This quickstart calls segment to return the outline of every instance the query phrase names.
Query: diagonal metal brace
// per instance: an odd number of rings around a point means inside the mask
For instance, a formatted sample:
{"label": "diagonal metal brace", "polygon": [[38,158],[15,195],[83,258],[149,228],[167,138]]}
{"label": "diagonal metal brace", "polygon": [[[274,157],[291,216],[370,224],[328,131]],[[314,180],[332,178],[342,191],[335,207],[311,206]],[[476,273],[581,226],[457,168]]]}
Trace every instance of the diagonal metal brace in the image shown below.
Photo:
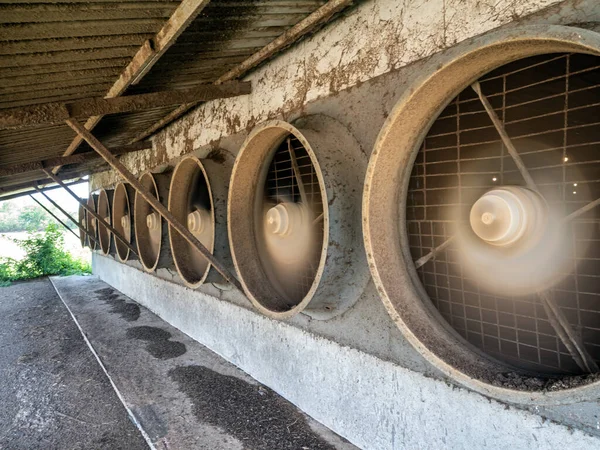
{"label": "diagonal metal brace", "polygon": [[65,122],[79,135],[98,153],[105,159],[107,163],[127,181],[152,207],[157,212],[188,242],[224,277],[224,279],[232,284],[243,293],[243,289],[240,283],[219,260],[215,258],[201,242],[189,231],[187,227],[180,223],[171,213],[149,190],[145,188],[131,172],[117,159],[110,152],[95,136],[76,120],[69,119]]}
{"label": "diagonal metal brace", "polygon": [[54,206],[60,211],[68,218],[81,230],[87,235],[89,239],[95,242],[93,243],[99,244],[95,238],[89,231],[76,220],[58,204],[53,200],[42,190],[38,187],[35,187],[36,191],[42,195]]}
{"label": "diagonal metal brace", "polygon": [[107,222],[98,214],[84,202],[69,188],[65,184],[61,179],[49,170],[43,169],[46,175],[66,190],[71,196],[75,198],[82,207],[96,219],[105,227],[117,238],[131,251],[135,254],[139,256],[137,250],[113,227]]}
{"label": "diagonal metal brace", "polygon": [[39,201],[32,196],[34,195],[30,195],[30,198],[33,200],[40,206],[49,214],[56,220],[65,228],[69,231],[75,236],[79,239],[79,235],[78,237],[75,232],[73,232],[71,228],[70,228],[61,220],[48,208],[45,206]]}
{"label": "diagonal metal brace", "polygon": [[588,352],[583,342],[577,336],[566,318],[550,294],[546,291],[538,294],[550,322],[562,343],[564,344],[578,366],[584,371],[591,373],[596,373],[600,370],[593,358]]}

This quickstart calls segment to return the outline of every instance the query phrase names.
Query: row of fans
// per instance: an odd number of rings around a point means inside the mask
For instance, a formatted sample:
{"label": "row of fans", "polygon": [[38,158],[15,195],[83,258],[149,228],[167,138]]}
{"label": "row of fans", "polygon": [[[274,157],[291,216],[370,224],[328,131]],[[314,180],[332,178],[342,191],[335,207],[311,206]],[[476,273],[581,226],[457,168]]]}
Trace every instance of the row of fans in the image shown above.
{"label": "row of fans", "polygon": [[[433,61],[390,113],[369,162],[353,134],[336,120],[323,116],[306,116],[291,124],[275,120],[258,127],[247,138],[234,163],[225,151],[210,159],[185,158],[170,172],[143,174],[140,180],[223,264],[234,266],[246,295],[263,314],[284,319],[301,311],[317,319],[327,319],[346,312],[364,291],[371,274],[384,305],[407,339],[441,371],[482,392],[499,395],[489,386],[503,384],[494,377],[508,367],[531,376],[597,373],[600,359],[600,262],[596,247],[600,237],[600,221],[596,206],[600,203],[600,158],[596,157],[600,144],[600,38],[596,33],[562,27],[541,30],[534,28],[489,35],[483,44],[470,43],[447,65]],[[120,183],[114,191],[103,190],[88,200],[130,242],[136,241],[140,261],[148,272],[173,263],[189,287],[219,280],[203,257],[163,221],[151,207],[128,186]],[[131,256],[129,250],[83,212],[104,253],[114,251],[123,262]]]}
{"label": "row of fans", "polygon": [[[191,155],[180,161],[174,169],[157,173],[145,172],[139,182],[168,207],[169,211],[227,268],[234,265],[246,294],[261,311],[272,317],[285,318],[302,311],[316,318],[324,319],[341,313],[351,306],[362,292],[369,278],[362,245],[360,214],[360,187],[366,164],[366,157],[347,129],[333,119],[323,116],[302,118],[293,125],[280,121],[270,122],[257,128],[249,137],[234,164],[227,152],[219,150],[203,161]],[[122,261],[138,257],[145,270],[150,272],[163,268],[176,268],[187,287],[196,288],[206,282],[218,283],[223,281],[207,260],[153,209],[129,184],[119,182],[114,189],[102,189],[88,198],[88,204],[125,239],[124,243],[81,207],[80,217],[92,239],[82,229],[80,242],[106,254],[113,254]],[[129,245],[135,245],[136,252],[130,252]]]}

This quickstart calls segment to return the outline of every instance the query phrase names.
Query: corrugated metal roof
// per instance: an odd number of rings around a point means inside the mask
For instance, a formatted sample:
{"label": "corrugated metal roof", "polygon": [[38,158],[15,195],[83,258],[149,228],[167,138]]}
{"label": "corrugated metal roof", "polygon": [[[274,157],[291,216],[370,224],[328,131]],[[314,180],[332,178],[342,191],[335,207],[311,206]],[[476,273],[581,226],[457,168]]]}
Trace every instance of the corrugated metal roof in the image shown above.
{"label": "corrugated metal roof", "polygon": [[[179,1],[62,1],[37,0],[33,2],[20,1],[12,2],[0,1],[0,110],[55,101],[64,101],[104,95],[143,43],[157,32],[179,4]],[[13,130],[0,130],[0,166],[9,165],[62,155],[74,137],[73,131],[66,126],[59,125]],[[40,172],[0,178],[0,185],[19,184],[27,180],[45,178]]]}
{"label": "corrugated metal roof", "polygon": [[[124,1],[106,0],[86,1],[64,0],[58,2],[47,0],[7,2],[0,0],[0,109],[105,95],[143,43],[157,33],[179,5],[179,1]],[[170,89],[183,89],[214,81],[326,3],[326,0],[214,0],[209,3],[143,79],[139,84],[128,88],[127,93],[144,93]],[[66,126],[59,125],[13,130],[0,130],[0,166],[37,160],[62,155],[74,137],[73,131]],[[108,146],[123,145],[169,113],[174,108],[160,108],[153,110],[104,117],[93,133]],[[40,172],[0,178],[0,186],[22,183],[26,179],[44,178]],[[86,144],[81,144],[78,151],[91,151]]]}
{"label": "corrugated metal roof", "polygon": [[[191,24],[164,56],[155,65],[150,73],[137,85],[130,88],[129,93],[145,93],[158,90],[185,89],[199,84],[212,82],[259,50],[327,2],[326,0],[252,0],[248,1],[230,0],[213,0]],[[126,144],[138,134],[171,112],[175,108],[161,108],[141,113],[116,115],[105,118],[95,131],[96,135],[105,143],[116,146]]]}

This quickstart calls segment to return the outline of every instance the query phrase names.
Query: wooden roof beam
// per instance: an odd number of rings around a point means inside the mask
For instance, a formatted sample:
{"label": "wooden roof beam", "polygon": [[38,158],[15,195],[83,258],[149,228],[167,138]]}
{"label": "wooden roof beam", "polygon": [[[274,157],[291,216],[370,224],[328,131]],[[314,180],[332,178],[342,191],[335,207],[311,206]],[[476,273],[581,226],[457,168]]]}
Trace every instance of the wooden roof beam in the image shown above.
{"label": "wooden roof beam", "polygon": [[[11,193],[0,197],[0,202],[36,193],[39,186],[45,191],[54,190],[62,187],[58,185],[50,185],[54,182],[48,179],[43,179],[17,185],[9,186],[10,187],[0,188],[0,194],[5,193]],[[80,178],[65,184],[68,186],[72,186],[88,182],[88,180]],[[21,192],[13,192],[18,190]]]}
{"label": "wooden roof beam", "polygon": [[[158,33],[150,40],[145,41],[132,60],[106,94],[105,98],[112,98],[121,96],[130,85],[137,83],[175,42],[180,35],[208,4],[210,0],[182,0],[177,8]],[[78,134],[66,150],[62,156],[68,156],[74,153],[84,139]],[[84,125],[86,129],[91,130],[100,122],[102,116],[98,115],[89,118]],[[55,169],[54,174],[59,170]]]}
{"label": "wooden roof beam", "polygon": [[186,90],[166,91],[112,98],[100,98],[96,97],[66,102],[56,102],[3,110],[0,111],[0,129],[16,128],[44,124],[59,124],[71,119],[85,118],[93,116],[140,111],[161,107],[179,105],[192,101],[203,101],[231,97],[251,93],[251,86],[249,82],[230,82],[218,85],[209,84]]}
{"label": "wooden roof beam", "polygon": [[[4,166],[0,166],[0,177],[20,174],[33,171],[73,164],[79,164],[94,160],[101,160],[100,156],[94,151],[63,157],[48,158],[44,160],[10,165]],[[140,143],[115,148],[111,148],[111,152],[115,155],[121,155],[133,152],[152,148],[152,143],[148,141],[144,141]]]}

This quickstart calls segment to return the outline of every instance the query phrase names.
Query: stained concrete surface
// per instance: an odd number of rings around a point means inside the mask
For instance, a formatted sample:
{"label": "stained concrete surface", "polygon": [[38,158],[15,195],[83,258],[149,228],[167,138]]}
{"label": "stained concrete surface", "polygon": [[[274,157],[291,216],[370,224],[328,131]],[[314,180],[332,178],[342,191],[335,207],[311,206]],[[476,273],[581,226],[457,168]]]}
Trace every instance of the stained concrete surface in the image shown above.
{"label": "stained concrete surface", "polygon": [[48,279],[16,283],[0,290],[0,449],[45,449],[54,448],[77,449],[143,449],[148,448],[141,434],[131,421],[107,378],[83,339],[76,325]]}
{"label": "stained concrete surface", "polygon": [[353,446],[302,412],[294,405],[203,346],[95,277],[78,277],[52,278],[59,294],[72,313],[108,372],[124,401],[155,447],[159,449],[193,448],[204,449],[308,450],[355,449]]}

